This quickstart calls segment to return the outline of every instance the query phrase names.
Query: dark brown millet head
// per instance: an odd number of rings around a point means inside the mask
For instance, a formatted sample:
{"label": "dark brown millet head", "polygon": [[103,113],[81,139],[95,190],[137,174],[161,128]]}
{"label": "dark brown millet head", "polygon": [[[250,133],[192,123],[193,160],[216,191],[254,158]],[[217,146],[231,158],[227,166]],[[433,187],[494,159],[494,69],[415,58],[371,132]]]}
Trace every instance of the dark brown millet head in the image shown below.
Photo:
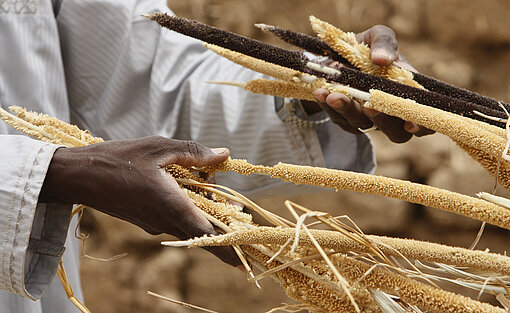
{"label": "dark brown millet head", "polygon": [[149,18],[157,22],[164,27],[177,32],[203,41],[212,44],[253,57],[296,70],[302,71],[307,61],[306,57],[300,51],[292,51],[273,46],[262,42],[214,27],[195,21],[162,13],[153,13]]}
{"label": "dark brown millet head", "polygon": [[[154,13],[148,17],[157,22],[162,26],[188,36],[262,60],[299,71],[306,72],[319,77],[323,77],[328,80],[349,86],[367,92],[371,89],[378,89],[400,97],[414,100],[419,103],[437,108],[457,114],[486,122],[501,127],[505,126],[501,123],[491,121],[477,115],[473,111],[475,110],[488,115],[501,118],[507,118],[502,109],[486,106],[487,101],[483,101],[486,97],[476,97],[472,93],[436,80],[430,79],[423,75],[415,75],[419,77],[419,82],[430,87],[431,91],[416,88],[369,74],[347,67],[340,68],[341,75],[329,75],[311,70],[306,67],[308,60],[301,52],[287,50],[210,26],[199,22],[169,15],[165,13]],[[484,104],[472,103],[473,99]],[[311,45],[313,41],[306,41],[306,45]],[[490,103],[498,102],[492,98]]]}
{"label": "dark brown millet head", "polygon": [[503,128],[504,124],[496,121],[488,120],[474,113],[475,110],[488,115],[501,118],[506,118],[505,113],[491,108],[470,102],[451,97],[435,92],[417,88],[369,74],[350,68],[342,67],[337,70],[341,73],[333,76],[312,70],[306,70],[309,74],[324,78],[329,81],[336,82],[363,91],[367,92],[371,89],[377,89],[399,97],[413,100],[419,103],[463,116],[482,121]]}
{"label": "dark brown millet head", "polygon": [[256,24],[257,27],[263,30],[273,34],[282,40],[295,46],[317,55],[321,55],[329,57],[330,59],[341,63],[345,65],[352,66],[349,61],[330,48],[327,43],[316,37],[311,36],[301,33],[296,32],[282,28],[281,27],[263,24]]}
{"label": "dark brown millet head", "polygon": [[[486,96],[481,95],[475,92],[464,89],[425,75],[420,73],[413,73],[415,81],[419,83],[427,89],[454,98],[478,104],[479,105],[488,107],[494,110],[503,112],[499,104],[500,101]],[[510,105],[506,103],[501,102],[507,110],[510,110]]]}

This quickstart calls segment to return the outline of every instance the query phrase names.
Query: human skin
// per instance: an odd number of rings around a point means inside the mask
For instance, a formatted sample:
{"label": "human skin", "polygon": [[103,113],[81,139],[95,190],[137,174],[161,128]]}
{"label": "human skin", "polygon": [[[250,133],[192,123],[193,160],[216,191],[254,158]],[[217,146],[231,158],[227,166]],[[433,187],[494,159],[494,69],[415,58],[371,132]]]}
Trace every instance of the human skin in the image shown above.
{"label": "human skin", "polygon": [[[366,108],[357,101],[350,99],[346,95],[339,93],[330,93],[325,89],[317,89],[314,95],[319,105],[330,117],[332,121],[346,131],[356,134],[360,133],[360,129],[367,129],[375,126],[385,134],[392,142],[399,143],[404,143],[411,139],[413,135],[419,137],[433,133],[435,132],[411,122],[404,121],[398,118],[390,116],[374,110]],[[395,33],[388,27],[381,25],[377,25],[361,33],[357,34],[358,41],[365,43],[371,48],[371,58],[374,64],[382,66],[392,64],[412,71],[416,71],[403,56],[399,53],[398,44]]]}
{"label": "human skin", "polygon": [[[151,234],[168,234],[184,239],[202,236],[206,234],[216,234],[212,225],[199,211],[170,174],[165,171],[166,165],[177,164],[185,167],[194,166],[214,166],[226,160],[230,154],[227,148],[210,149],[194,142],[170,139],[158,136],[137,139],[109,141],[78,148],[61,148],[57,149],[51,162],[38,200],[43,203],[84,204],[102,212],[129,222],[138,226]],[[207,249],[229,265],[238,266],[242,264],[230,247]]]}

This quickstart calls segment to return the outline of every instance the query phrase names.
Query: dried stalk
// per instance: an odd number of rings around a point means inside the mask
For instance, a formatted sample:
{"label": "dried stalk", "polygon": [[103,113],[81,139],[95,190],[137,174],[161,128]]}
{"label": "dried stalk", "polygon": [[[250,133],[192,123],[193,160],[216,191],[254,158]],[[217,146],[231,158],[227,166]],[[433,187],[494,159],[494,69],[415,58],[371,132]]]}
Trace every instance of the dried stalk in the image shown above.
{"label": "dried stalk", "polygon": [[380,91],[374,90],[371,93],[370,102],[365,104],[366,107],[381,111],[387,114],[400,117],[403,119],[414,122],[441,133],[457,141],[474,148],[499,156],[502,154],[504,147],[506,143],[506,139],[487,130],[482,128],[466,119],[450,113],[425,106],[410,100],[402,99]]}
{"label": "dried stalk", "polygon": [[[409,239],[392,238],[368,235],[373,245],[382,251],[384,255],[398,257],[402,255],[409,259],[446,264],[477,269],[482,271],[501,274],[510,276],[510,258],[498,254],[472,250]],[[259,227],[252,229],[235,231],[227,234],[210,237],[196,238],[181,242],[162,242],[163,245],[172,246],[176,245],[190,247],[221,246],[234,244],[245,245],[263,244],[284,245],[289,239],[293,239],[295,234],[292,228]],[[371,253],[370,246],[364,245],[336,231],[320,230],[311,229],[312,235],[323,248],[345,253],[352,251],[358,253]],[[303,246],[312,247],[312,243],[306,235],[301,233],[299,237],[299,243]]]}
{"label": "dried stalk", "polygon": [[62,258],[57,269],[57,275],[59,278],[65,291],[68,298],[81,312],[86,313],[92,313],[74,296],[74,292],[71,285],[68,280],[67,276],[63,263]]}
{"label": "dried stalk", "polygon": [[458,141],[455,141],[460,148],[467,152],[469,156],[479,163],[488,173],[496,179],[496,181],[508,190],[510,190],[510,165],[508,162],[504,161],[499,157],[495,157],[492,153],[490,153],[473,148]]}
{"label": "dried stalk", "polygon": [[423,310],[429,310],[433,312],[454,312],[458,313],[463,312],[469,313],[480,312],[498,312],[502,313],[507,311],[488,304],[479,302],[463,296],[454,294],[419,282],[398,274],[393,273],[385,269],[376,268],[367,275],[363,275],[371,268],[367,264],[342,255],[334,256],[335,264],[344,276],[353,281],[358,281],[361,287],[381,290],[389,293],[397,291],[398,296],[403,300],[410,304],[414,305]]}
{"label": "dried stalk", "polygon": [[264,60],[253,57],[228,49],[212,44],[204,43],[204,46],[216,53],[242,66],[257,72],[282,80],[287,81],[294,81],[294,78],[298,78],[304,75],[302,72],[276,64],[264,61]]}
{"label": "dried stalk", "polygon": [[[341,275],[349,278],[349,282],[355,282],[363,287],[376,288],[389,292],[396,292],[404,300],[423,309],[432,310],[436,312],[451,312],[450,310],[457,312],[505,312],[500,309],[487,304],[482,304],[476,301],[435,288],[383,269],[372,268],[364,263],[342,255],[331,256]],[[274,273],[282,285],[286,290],[287,294],[303,303],[303,295],[306,294],[306,300],[328,312],[354,312],[352,306],[340,299],[333,301],[330,292],[321,285],[315,285],[315,281],[311,280],[307,275],[284,268]],[[245,246],[245,251],[261,265],[261,260],[270,269],[281,265],[280,261],[267,263],[270,258],[261,252],[251,246]],[[321,267],[314,267],[313,263],[307,264],[315,269],[313,271],[322,275],[331,276],[321,271]],[[264,245],[275,243],[269,240],[264,242]],[[302,239],[311,238],[307,236]],[[301,244],[300,249],[304,249]],[[324,296],[329,293],[329,297]],[[331,240],[331,237],[326,239]]]}
{"label": "dried stalk", "polygon": [[[222,84],[241,87],[246,90],[254,93],[281,97],[288,98],[293,98],[311,101],[315,101],[314,92],[317,88],[313,87],[313,84],[308,84],[311,86],[306,86],[299,84],[291,82],[274,80],[264,79],[255,79],[242,84],[227,82],[219,82]],[[217,81],[212,83],[218,83]]]}
{"label": "dried stalk", "polygon": [[149,291],[147,291],[148,296],[149,295],[168,302],[180,305],[186,307],[190,309],[194,309],[205,312],[212,313],[218,313],[220,312],[210,310],[208,309],[197,306],[187,303],[169,298],[153,292]]}
{"label": "dried stalk", "polygon": [[81,141],[82,143],[75,142],[77,145],[85,143],[88,144],[103,142],[101,138],[93,137],[88,130],[82,130],[78,127],[64,122],[56,118],[46,114],[40,114],[28,111],[18,106],[12,106],[8,108],[20,118],[36,126],[47,126],[59,131],[57,136],[70,136]]}
{"label": "dried stalk", "polygon": [[337,189],[354,191],[398,199],[441,209],[492,224],[510,230],[510,210],[486,201],[457,193],[429,186],[392,178],[339,170],[295,165],[280,163],[272,167],[250,164],[245,160],[234,160],[230,159],[215,169],[219,171],[233,171],[242,175],[259,174],[266,175],[289,182]]}
{"label": "dried stalk", "polygon": [[501,166],[497,166],[499,161],[507,143],[506,135],[504,134],[504,130],[497,130],[492,126],[474,121],[446,112],[425,106],[419,104],[413,101],[403,99],[375,90],[371,92],[371,100],[364,106],[419,124],[443,134],[451,138],[473,158],[479,162],[492,176],[497,177],[500,182],[510,191],[510,178],[508,170],[509,164],[505,160],[501,161]]}

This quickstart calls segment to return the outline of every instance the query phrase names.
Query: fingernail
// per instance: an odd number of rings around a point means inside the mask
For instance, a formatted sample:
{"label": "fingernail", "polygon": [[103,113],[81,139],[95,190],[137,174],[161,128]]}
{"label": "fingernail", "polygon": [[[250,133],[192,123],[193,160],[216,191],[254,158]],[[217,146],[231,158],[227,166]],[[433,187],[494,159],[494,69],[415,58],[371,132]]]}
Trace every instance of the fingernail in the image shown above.
{"label": "fingernail", "polygon": [[322,88],[315,90],[314,95],[314,96],[317,102],[324,103],[326,98],[326,93],[330,93],[326,90],[327,89]]}
{"label": "fingernail", "polygon": [[227,150],[227,148],[212,148],[211,151],[216,154],[224,154]]}
{"label": "fingernail", "polygon": [[237,268],[244,273],[248,273],[247,272],[246,268],[242,265],[238,265]]}
{"label": "fingernail", "polygon": [[415,133],[419,131],[420,129],[419,125],[413,122],[410,122],[406,121],[404,125],[404,129],[408,132],[411,133]]}
{"label": "fingernail", "polygon": [[375,117],[380,114],[380,112],[372,109],[367,108],[363,108],[364,113],[369,117]]}
{"label": "fingernail", "polygon": [[335,108],[340,109],[344,106],[344,102],[341,100],[336,100],[338,101],[334,101],[331,105],[331,107]]}
{"label": "fingernail", "polygon": [[389,52],[384,49],[379,48],[374,50],[373,49],[372,55],[372,59],[381,59],[390,60],[391,58],[391,54],[390,56]]}

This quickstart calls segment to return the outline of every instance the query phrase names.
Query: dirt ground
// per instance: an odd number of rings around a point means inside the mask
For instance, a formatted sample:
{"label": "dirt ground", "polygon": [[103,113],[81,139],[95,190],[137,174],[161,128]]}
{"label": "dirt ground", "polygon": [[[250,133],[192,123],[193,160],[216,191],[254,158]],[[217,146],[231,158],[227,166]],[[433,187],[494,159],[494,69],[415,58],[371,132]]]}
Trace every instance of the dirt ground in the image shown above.
{"label": "dirt ground", "polygon": [[[416,1],[396,0],[317,0],[313,1],[293,0],[253,0],[249,1],[219,0],[170,0],[169,4],[178,15],[189,17],[239,33],[276,44],[282,44],[256,29],[252,24],[260,22],[281,26],[303,32],[312,33],[306,18],[311,14],[347,30],[357,32],[376,24],[384,24],[393,28],[398,36],[401,51],[420,72],[504,101],[510,101],[510,33],[509,29],[510,3],[506,0],[479,1],[453,0],[420,0]],[[221,263],[203,250],[161,248],[159,241],[169,238],[164,236],[153,237],[127,224],[99,214],[88,214],[83,221],[83,230],[91,234],[87,244],[87,253],[97,257],[107,257],[127,251],[130,255],[119,260],[107,263],[83,259],[82,272],[86,304],[94,312],[190,312],[189,309],[160,301],[144,294],[148,290],[224,313],[235,312],[263,312],[289,301],[277,285],[269,279],[262,281],[262,290],[247,282],[242,273]],[[366,233],[412,238],[466,247],[472,243],[480,226],[478,222],[434,209],[393,200],[347,192],[330,192],[326,194],[302,195],[291,199],[310,208],[330,211],[334,215],[348,214]],[[406,179],[472,195],[480,191],[490,191],[495,183],[479,166],[445,137],[437,134],[423,138],[415,138],[405,145],[390,144],[381,134],[375,132],[373,136],[377,150],[378,174]],[[508,232],[488,226],[477,248],[504,253],[507,249],[510,237]],[[258,202],[265,207],[283,213],[283,201],[289,197],[272,197]]]}

